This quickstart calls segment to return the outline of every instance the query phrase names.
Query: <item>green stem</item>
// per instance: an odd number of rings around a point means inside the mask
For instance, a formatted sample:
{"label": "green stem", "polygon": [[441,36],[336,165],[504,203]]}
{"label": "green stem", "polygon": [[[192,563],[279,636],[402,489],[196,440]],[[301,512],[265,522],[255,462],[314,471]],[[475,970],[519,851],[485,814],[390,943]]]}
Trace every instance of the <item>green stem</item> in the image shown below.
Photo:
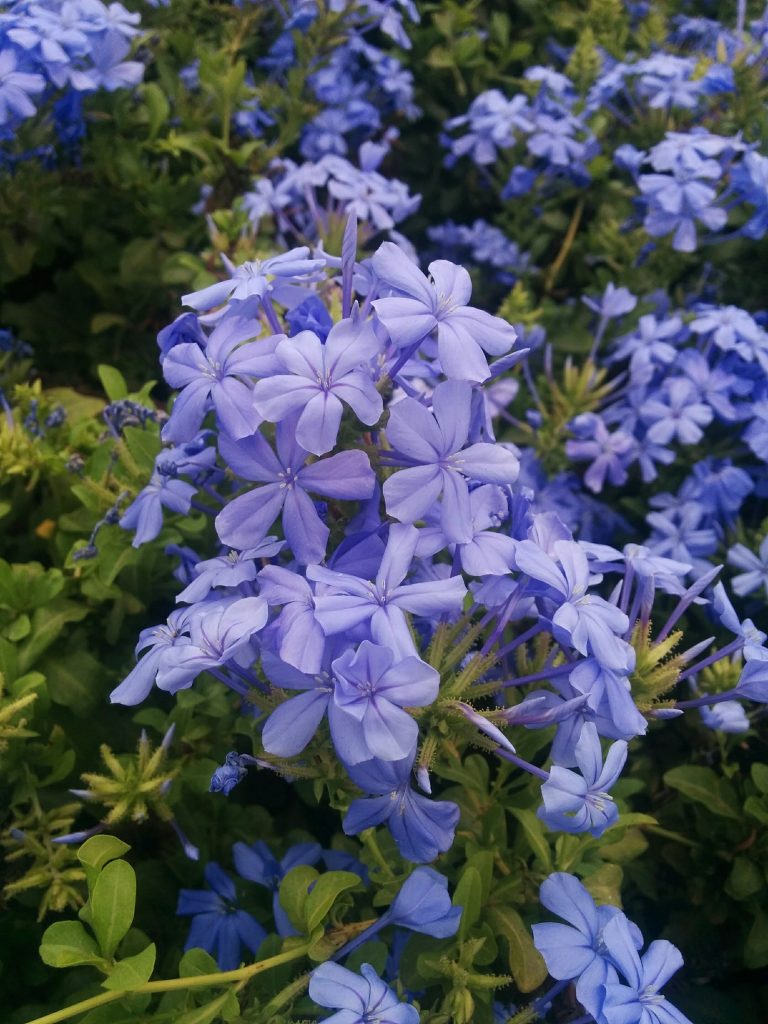
{"label": "green stem", "polygon": [[205,975],[149,982],[129,991],[106,992],[42,1017],[36,1018],[27,1024],[55,1024],[85,1012],[134,994],[150,994],[194,988],[215,986],[247,981],[255,975],[303,957],[311,946],[307,943],[267,959],[235,970]]}
{"label": "green stem", "polygon": [[675,832],[671,831],[659,826],[653,826],[649,825],[643,827],[648,831],[653,834],[661,836],[672,840],[695,849],[699,844]]}
{"label": "green stem", "polygon": [[585,202],[583,196],[577,203],[561,247],[547,274],[544,287],[545,293],[549,293],[554,286],[560,271],[568,256],[576,236],[584,210]]}
{"label": "green stem", "polygon": [[364,844],[368,849],[387,878],[391,881],[395,876],[391,867],[384,857],[378,845],[375,834],[375,830],[371,828],[362,833],[361,836]]}
{"label": "green stem", "polygon": [[298,996],[304,989],[308,985],[310,974],[308,973],[300,976],[283,989],[265,1005],[262,1012],[264,1020],[270,1019],[271,1015],[281,1009],[286,1004]]}

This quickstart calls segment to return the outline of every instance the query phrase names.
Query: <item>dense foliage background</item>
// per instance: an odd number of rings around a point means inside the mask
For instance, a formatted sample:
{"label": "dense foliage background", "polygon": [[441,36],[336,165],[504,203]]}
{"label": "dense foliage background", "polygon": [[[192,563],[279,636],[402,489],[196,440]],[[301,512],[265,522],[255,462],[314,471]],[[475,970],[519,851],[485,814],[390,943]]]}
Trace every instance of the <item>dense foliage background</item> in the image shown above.
{"label": "dense foliage background", "polygon": [[[132,671],[139,632],[166,620],[196,561],[220,554],[212,516],[232,495],[233,468],[213,470],[174,428],[173,346],[198,340],[212,305],[180,303],[240,268],[302,246],[344,260],[366,314],[377,283],[366,261],[388,240],[422,264],[446,259],[470,269],[473,305],[513,324],[527,357],[485,383],[496,440],[520,460],[505,537],[529,514],[555,513],[608,577],[618,557],[653,581],[629,617],[649,628],[633,632],[632,701],[648,722],[647,734],[600,731],[609,740],[631,739],[626,768],[613,789],[620,821],[600,835],[555,830],[538,816],[542,779],[499,759],[486,723],[503,727],[520,758],[543,771],[556,731],[492,717],[519,697],[475,701],[480,724],[459,714],[434,729],[433,795],[460,806],[461,822],[435,862],[463,913],[457,934],[373,937],[346,965],[370,964],[430,1021],[587,1021],[572,984],[553,993],[530,926],[545,919],[539,886],[554,870],[579,876],[599,905],[621,906],[647,937],[675,942],[687,963],[664,992],[695,1024],[765,1019],[768,1010],[768,751],[762,690],[728,699],[762,649],[768,574],[768,347],[764,237],[768,229],[767,15],[760,4],[564,0],[554,3],[191,0],[103,5],[96,0],[19,0],[0,4],[0,782],[4,820],[0,1004],[10,1024],[28,1022],[99,994],[113,959],[140,958],[115,988],[216,972],[209,954],[183,952],[190,926],[178,893],[210,888],[269,932],[258,959],[279,956],[288,930],[315,938],[312,968],[388,907],[413,866],[385,827],[346,836],[340,824],[354,793],[325,732],[304,759],[271,758],[260,736],[270,705],[254,708],[223,687],[214,666],[172,697],[156,690],[138,708],[109,703],[109,694]],[[76,1018],[88,1023],[316,1020],[303,973],[289,961],[232,993],[216,987],[130,995]],[[119,905],[131,904],[127,862],[135,869],[138,897],[119,937],[76,955],[37,951],[51,924],[72,924],[107,871]],[[348,315],[340,265],[332,263],[307,310],[276,300],[281,331],[323,330]],[[524,627],[514,620],[501,630],[509,673],[542,678],[557,664],[548,633],[516,646]],[[460,675],[488,638],[465,621],[431,662],[445,680]],[[375,437],[347,413],[339,444],[375,455]],[[659,642],[680,594],[702,582],[680,613],[678,646]],[[434,371],[405,369],[398,398],[431,389]],[[259,842],[263,864],[245,875],[232,847]],[[246,756],[212,793],[211,779],[233,751]],[[670,721],[678,703],[703,694],[721,697]],[[307,910],[308,888],[322,866],[328,891]],[[715,564],[737,611],[711,593]],[[237,880],[237,893],[209,872],[212,861]],[[715,635],[718,652],[683,653]],[[355,512],[343,506],[331,545]],[[291,921],[277,936],[275,906]],[[177,498],[156,499],[170,478]]]}

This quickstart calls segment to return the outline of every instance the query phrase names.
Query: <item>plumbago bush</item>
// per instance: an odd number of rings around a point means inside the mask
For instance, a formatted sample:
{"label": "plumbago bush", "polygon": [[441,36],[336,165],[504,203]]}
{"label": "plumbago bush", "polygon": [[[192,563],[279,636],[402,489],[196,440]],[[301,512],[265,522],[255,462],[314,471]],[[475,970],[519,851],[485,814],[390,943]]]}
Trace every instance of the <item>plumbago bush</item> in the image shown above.
{"label": "plumbago bush", "polygon": [[[241,1021],[430,1024],[727,1024],[766,1017],[768,949],[767,577],[768,337],[760,243],[768,229],[767,23],[761,8],[712,4],[343,2],[102,4],[100,0],[20,0],[0,8],[1,219],[6,331],[0,334],[0,763],[4,802],[4,912],[15,939],[3,947],[4,1009],[11,1024]],[[143,382],[159,350],[162,385]]]}
{"label": "plumbago bush", "polygon": [[[209,550],[178,549],[181,590],[168,620],[141,633],[136,665],[110,695],[113,703],[135,706],[158,690],[182,695],[206,672],[237,711],[231,734],[242,741],[212,774],[210,788],[224,799],[251,772],[277,773],[339,818],[341,838],[328,847],[306,840],[275,852],[258,833],[234,842],[225,864],[207,862],[204,888],[181,888],[176,911],[191,923],[178,979],[153,980],[156,946],[131,929],[136,884],[124,841],[102,834],[123,803],[161,799],[170,778],[155,786],[173,731],[154,752],[143,738],[133,774],[103,749],[108,775],[88,773],[82,799],[113,806],[78,853],[90,894],[79,920],[55,922],[44,934],[40,954],[51,967],[87,964],[106,975],[105,992],[73,1005],[52,1020],[120,1003],[152,1019],[288,1018],[312,1004],[338,1010],[338,1020],[530,1020],[547,1014],[566,990],[581,1005],[571,1020],[687,1020],[661,990],[683,962],[678,948],[665,938],[646,943],[636,924],[604,897],[617,881],[611,868],[657,819],[627,808],[620,781],[630,742],[654,720],[676,719],[689,709],[766,700],[765,635],[738,616],[716,574],[633,543],[623,549],[578,539],[554,511],[537,511],[535,491],[519,487],[520,451],[493,435],[493,383],[524,357],[511,325],[472,306],[468,272],[447,260],[432,261],[428,277],[391,241],[358,263],[355,217],[351,217],[339,260],[299,248],[233,269],[230,277],[184,297],[191,307],[162,338],[164,378],[179,391],[164,425],[152,479],[121,516],[138,547],[156,538],[164,509],[183,513],[196,501],[210,514]],[[688,698],[678,685],[733,656],[745,659],[729,689]],[[710,595],[716,629],[737,638],[713,651],[712,637],[688,642],[681,626],[704,593]],[[258,914],[238,891],[232,872],[273,895]],[[676,781],[683,790],[707,789],[709,770],[681,767]],[[714,813],[734,814],[726,791],[713,787]],[[565,923],[542,923],[535,898]],[[291,306],[291,336],[280,318]]]}

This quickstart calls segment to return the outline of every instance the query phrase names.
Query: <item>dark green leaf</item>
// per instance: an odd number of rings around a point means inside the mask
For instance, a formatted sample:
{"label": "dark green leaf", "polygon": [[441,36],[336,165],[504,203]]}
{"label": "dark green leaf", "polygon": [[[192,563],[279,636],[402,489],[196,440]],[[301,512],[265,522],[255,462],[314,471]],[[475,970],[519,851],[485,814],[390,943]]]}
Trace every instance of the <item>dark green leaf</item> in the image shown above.
{"label": "dark green leaf", "polygon": [[454,906],[463,908],[458,935],[461,941],[465,940],[469,932],[479,919],[482,911],[482,882],[480,874],[476,868],[468,866],[463,870],[455,890],[452,902]]}
{"label": "dark green leaf", "polygon": [[664,780],[667,785],[677,790],[690,799],[707,807],[711,813],[723,817],[739,820],[741,816],[739,812],[739,803],[731,786],[710,768],[685,765],[668,770],[664,775]]}
{"label": "dark green leaf", "polygon": [[531,992],[539,986],[547,976],[547,969],[541,956],[534,946],[531,934],[518,913],[512,907],[494,908],[489,909],[489,922],[494,931],[507,941],[509,953],[509,968],[519,989],[524,993]]}

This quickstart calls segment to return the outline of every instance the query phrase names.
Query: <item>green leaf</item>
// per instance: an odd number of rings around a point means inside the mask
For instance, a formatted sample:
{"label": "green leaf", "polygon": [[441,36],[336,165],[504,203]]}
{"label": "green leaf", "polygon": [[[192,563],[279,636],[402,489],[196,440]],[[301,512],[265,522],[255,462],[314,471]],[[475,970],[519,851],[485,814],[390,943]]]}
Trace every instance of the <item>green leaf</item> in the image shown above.
{"label": "green leaf", "polygon": [[551,849],[542,824],[534,812],[524,809],[510,808],[511,812],[520,824],[524,832],[531,850],[540,861],[547,872],[551,872],[553,867]]}
{"label": "green leaf", "polygon": [[[108,330],[113,327],[122,327],[126,325],[127,321],[124,315],[113,313],[101,313],[93,315],[90,322],[90,330],[92,334],[99,334]],[[115,373],[118,373],[110,367],[103,367]],[[109,394],[108,390],[105,385],[105,390]],[[110,395],[110,400],[114,400]]]}
{"label": "green leaf", "polygon": [[154,467],[155,459],[161,448],[160,437],[151,430],[138,427],[126,427],[123,432],[126,444],[132,456],[142,470],[150,474]]}
{"label": "green leaf", "polygon": [[26,638],[29,634],[31,630],[31,622],[28,615],[22,613],[6,628],[6,635],[9,640],[13,642],[18,642]]}
{"label": "green leaf", "polygon": [[89,614],[89,608],[82,602],[69,601],[63,598],[58,598],[46,607],[36,609],[32,617],[32,632],[19,651],[19,671],[23,674],[30,670],[38,659],[57,638],[68,623],[80,621]]}
{"label": "green leaf", "polygon": [[288,872],[282,880],[279,890],[279,903],[288,916],[291,924],[303,934],[308,934],[306,922],[306,906],[308,899],[308,890],[310,885],[319,878],[319,873],[313,868],[307,865],[299,865]]}
{"label": "green leaf", "polygon": [[158,134],[160,129],[168,119],[170,112],[170,105],[163,90],[155,82],[150,82],[143,85],[142,90],[143,98],[146,105],[148,117],[148,134],[150,139],[154,139]]}
{"label": "green leaf", "polygon": [[618,864],[605,863],[583,880],[585,887],[599,905],[621,906],[621,887],[623,879],[623,870]]}
{"label": "green leaf", "polygon": [[74,424],[100,416],[105,404],[103,399],[92,396],[80,394],[72,388],[58,387],[56,388],[47,388],[45,392],[47,398],[55,404],[62,405],[66,411],[69,422]]}
{"label": "green leaf", "polygon": [[641,825],[654,826],[658,826],[658,821],[654,816],[639,812],[627,812],[620,815],[619,819],[615,822],[606,830],[606,834],[610,832]]}
{"label": "green leaf", "polygon": [[762,823],[768,825],[768,807],[763,799],[753,796],[748,796],[744,804],[744,812],[755,818]]}
{"label": "green leaf", "polygon": [[624,831],[624,835],[612,842],[601,844],[600,849],[600,855],[604,860],[619,864],[627,863],[642,855],[648,847],[648,842],[640,829],[636,828],[631,828]]}
{"label": "green leaf", "polygon": [[100,364],[97,368],[97,372],[103,388],[111,403],[125,398],[128,394],[128,389],[124,378],[118,370],[105,364]]}
{"label": "green leaf", "polygon": [[149,980],[154,968],[156,957],[156,945],[152,943],[141,952],[132,956],[119,961],[107,980],[102,983],[102,987],[111,991],[128,991],[139,987]]}
{"label": "green leaf", "polygon": [[751,767],[751,774],[752,780],[760,792],[764,794],[768,793],[768,765],[760,763],[754,763]]}
{"label": "green leaf", "polygon": [[93,886],[90,902],[93,926],[102,951],[105,956],[112,956],[121,940],[130,928],[135,910],[136,884],[135,871],[125,860],[114,860],[104,867]]}
{"label": "green leaf", "polygon": [[179,964],[179,977],[189,977],[202,976],[219,972],[219,968],[214,958],[204,950],[200,948],[193,948],[184,953]]}
{"label": "green leaf", "polygon": [[371,940],[364,943],[344,960],[344,966],[358,974],[363,963],[368,963],[372,965],[379,975],[383,975],[389,953],[386,943],[379,940]]}
{"label": "green leaf", "polygon": [[547,969],[542,957],[536,949],[530,932],[516,911],[510,907],[489,909],[489,923],[496,933],[502,935],[507,941],[509,952],[509,968],[519,989],[524,993],[531,992],[539,986],[547,976]]}
{"label": "green leaf", "polygon": [[359,875],[345,871],[331,871],[320,876],[307,898],[304,910],[307,933],[311,934],[325,918],[332,908],[337,899],[342,893],[358,886],[361,881]]}
{"label": "green leaf", "polygon": [[116,837],[105,835],[98,835],[90,838],[80,846],[77,852],[78,859],[84,868],[90,888],[102,868],[108,863],[121,857],[130,850],[130,846]]}
{"label": "green leaf", "polygon": [[463,871],[456,887],[452,901],[453,906],[462,908],[462,914],[458,934],[461,941],[465,940],[469,932],[479,919],[482,911],[482,882],[480,874],[476,868],[467,866]]}
{"label": "green leaf", "polygon": [[481,881],[481,898],[483,905],[487,902],[490,894],[493,879],[494,865],[494,853],[489,850],[482,850],[472,854],[467,858],[466,867],[472,867],[478,871]]}
{"label": "green leaf", "polygon": [[49,926],[44,933],[39,951],[41,958],[46,965],[57,968],[103,963],[97,944],[93,938],[79,921],[60,921]]}
{"label": "green leaf", "polygon": [[745,900],[764,889],[765,881],[763,873],[755,862],[744,856],[736,856],[729,877],[726,883],[726,890],[735,900]]}
{"label": "green leaf", "polygon": [[763,911],[758,911],[747,937],[744,949],[744,958],[745,964],[748,968],[755,969],[768,965],[768,916]]}
{"label": "green leaf", "polygon": [[739,805],[735,794],[730,785],[710,768],[694,766],[681,766],[669,770],[664,775],[664,782],[690,799],[705,806],[715,815],[736,820],[741,818]]}
{"label": "green leaf", "polygon": [[57,656],[58,648],[45,656],[40,666],[47,679],[50,696],[54,703],[70,708],[76,714],[82,716],[89,714],[95,705],[103,701],[106,670],[88,650],[83,649],[69,650],[65,657]]}

